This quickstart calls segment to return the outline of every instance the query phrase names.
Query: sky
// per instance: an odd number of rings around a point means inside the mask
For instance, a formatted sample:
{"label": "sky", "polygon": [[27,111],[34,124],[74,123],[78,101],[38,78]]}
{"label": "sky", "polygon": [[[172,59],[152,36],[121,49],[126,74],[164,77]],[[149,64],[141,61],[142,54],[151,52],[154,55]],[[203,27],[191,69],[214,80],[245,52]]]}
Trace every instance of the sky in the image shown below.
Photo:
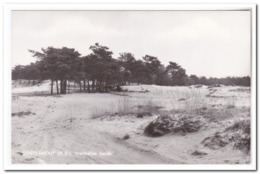
{"label": "sky", "polygon": [[83,56],[91,53],[90,46],[98,42],[101,45],[109,47],[112,52],[114,58],[119,58],[119,53],[126,52],[133,53],[136,59],[141,59],[146,55],[156,56],[165,66],[170,61],[175,62],[183,67],[188,75],[194,74],[198,76],[215,77],[238,76],[250,76],[251,72],[251,48],[250,41],[251,33],[250,25],[250,11],[12,11],[12,26],[11,30],[12,40],[12,68],[16,65],[24,65],[37,61],[27,49],[39,51],[43,48],[50,46],[59,48],[63,47],[74,48]]}

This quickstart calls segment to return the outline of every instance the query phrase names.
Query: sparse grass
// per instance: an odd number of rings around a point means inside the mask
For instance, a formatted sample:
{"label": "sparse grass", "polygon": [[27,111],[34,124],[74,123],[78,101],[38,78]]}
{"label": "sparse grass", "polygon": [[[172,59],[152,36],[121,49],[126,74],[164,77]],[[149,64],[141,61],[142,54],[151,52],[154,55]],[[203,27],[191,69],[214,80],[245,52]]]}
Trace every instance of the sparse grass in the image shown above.
{"label": "sparse grass", "polygon": [[[94,119],[103,117],[107,116],[111,116],[113,112],[111,110],[113,109],[109,108],[103,108],[99,107],[95,107],[91,109],[92,118]],[[113,106],[112,104],[111,106]]]}
{"label": "sparse grass", "polygon": [[244,87],[242,88],[232,89],[228,91],[235,92],[250,92],[251,91],[249,87]]}
{"label": "sparse grass", "polygon": [[234,98],[230,98],[225,100],[227,101],[224,103],[227,109],[232,109],[236,108],[236,106],[239,101],[238,101]]}
{"label": "sparse grass", "polygon": [[148,99],[144,101],[143,100],[141,104],[136,105],[137,101],[132,100],[131,97],[125,96],[124,96],[116,102],[111,104],[109,104],[109,107],[103,106],[105,107],[96,107],[92,109],[92,118],[99,118],[108,116],[112,116],[116,115],[121,116],[131,115],[135,115],[140,118],[144,117],[145,116],[152,116],[153,114],[157,114],[159,113],[162,106],[159,106],[158,103],[157,103],[150,99]]}
{"label": "sparse grass", "polygon": [[122,115],[131,113],[133,110],[133,103],[129,97],[125,95],[123,95],[118,101],[105,105],[106,106],[95,107],[91,109],[92,118],[99,118],[114,115]]}
{"label": "sparse grass", "polygon": [[234,116],[236,112],[236,111],[229,110],[225,109],[215,108],[211,108],[201,107],[203,108],[188,111],[191,115],[192,113],[196,115],[202,116],[208,120],[210,122],[222,121],[226,119],[228,119],[234,117]]}
{"label": "sparse grass", "polygon": [[170,100],[171,106],[173,110],[183,109],[190,110],[204,106],[205,106],[205,96],[204,98],[205,89],[201,88],[191,88],[185,87],[187,88],[176,88],[176,90],[174,91],[172,91],[167,94],[170,98]]}
{"label": "sparse grass", "polygon": [[117,115],[123,115],[132,113],[133,109],[133,101],[129,98],[131,97],[123,96],[125,97],[121,98],[117,104],[116,108],[115,106],[116,112],[117,113],[119,114]]}
{"label": "sparse grass", "polygon": [[142,104],[135,106],[137,107],[136,114],[150,115],[151,116],[153,114],[159,114],[162,108],[163,108],[160,104],[160,103],[155,101],[151,99],[148,99],[143,102],[142,103]]}
{"label": "sparse grass", "polygon": [[[150,97],[148,97],[143,93],[144,98],[139,98],[131,97],[127,95],[123,95],[119,100],[111,104],[93,109],[92,112],[93,117],[96,118],[110,116],[119,116],[132,115],[138,118],[142,118],[146,116],[159,115],[165,115],[174,113],[179,112],[190,115],[195,116],[202,116],[210,122],[218,122],[235,117],[239,116],[248,115],[248,110],[243,109],[237,106],[237,98],[217,98],[205,97],[209,90],[212,91],[212,89],[208,89],[204,87],[199,88],[177,87],[173,88],[168,88],[165,90],[160,89],[152,90],[152,93],[146,94]],[[159,97],[167,98],[163,102]],[[169,103],[172,107],[166,107]],[[221,90],[220,88],[216,90]]]}

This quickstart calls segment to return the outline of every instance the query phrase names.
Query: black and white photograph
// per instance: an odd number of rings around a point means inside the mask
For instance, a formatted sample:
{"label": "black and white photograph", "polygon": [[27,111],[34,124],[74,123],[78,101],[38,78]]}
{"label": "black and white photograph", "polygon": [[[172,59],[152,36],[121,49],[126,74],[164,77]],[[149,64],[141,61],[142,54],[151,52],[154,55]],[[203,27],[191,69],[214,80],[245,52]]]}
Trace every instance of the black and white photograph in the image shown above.
{"label": "black and white photograph", "polygon": [[252,159],[255,155],[255,132],[252,128],[255,124],[255,102],[252,98],[252,88],[255,65],[252,37],[254,33],[252,8],[206,8],[195,10],[183,10],[183,8],[172,10],[63,10],[11,10],[10,43],[11,47],[10,76],[11,95],[10,118],[10,159],[12,165],[24,164],[37,166],[54,164],[75,165],[81,164],[88,165],[126,164],[141,165],[146,164],[155,166],[163,164],[171,166],[180,165],[234,165],[252,165]]}

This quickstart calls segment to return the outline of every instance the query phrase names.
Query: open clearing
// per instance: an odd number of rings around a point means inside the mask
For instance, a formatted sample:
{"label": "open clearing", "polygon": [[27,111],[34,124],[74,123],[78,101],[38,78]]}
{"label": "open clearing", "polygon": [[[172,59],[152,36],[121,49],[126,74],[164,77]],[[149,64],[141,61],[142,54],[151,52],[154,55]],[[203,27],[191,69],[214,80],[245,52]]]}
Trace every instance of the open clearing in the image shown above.
{"label": "open clearing", "polygon": [[[206,138],[214,136],[216,132],[222,132],[228,127],[241,120],[250,120],[250,88],[234,86],[209,87],[205,86],[169,87],[150,85],[124,86],[125,92],[97,93],[75,93],[64,95],[46,95],[49,91],[49,82],[45,81],[38,85],[28,86],[13,81],[12,98],[12,163],[85,164],[187,164],[243,164],[250,163],[250,152],[235,148],[235,142],[227,141],[216,147],[208,146],[202,143]],[[187,133],[170,133],[157,137],[148,136],[144,134],[145,127],[150,123],[163,115],[173,115],[178,114],[193,117],[203,117],[204,123],[197,132]]]}

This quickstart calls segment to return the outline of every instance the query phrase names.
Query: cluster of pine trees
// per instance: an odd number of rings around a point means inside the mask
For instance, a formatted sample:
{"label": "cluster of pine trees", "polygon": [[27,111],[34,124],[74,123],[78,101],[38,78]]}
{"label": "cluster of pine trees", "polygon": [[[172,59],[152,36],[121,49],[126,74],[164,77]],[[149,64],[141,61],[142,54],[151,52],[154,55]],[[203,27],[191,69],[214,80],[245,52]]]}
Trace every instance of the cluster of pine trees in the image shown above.
{"label": "cluster of pine trees", "polygon": [[168,86],[176,86],[201,84],[206,85],[220,84],[231,85],[250,86],[250,77],[238,77],[216,78],[197,77],[196,75],[192,75],[188,76],[184,68],[174,62],[169,62],[169,65],[165,66],[161,63],[157,57],[146,55],[140,60],[136,59],[132,53],[121,53],[119,57],[116,59],[112,57],[113,52],[109,50],[110,49],[97,43],[89,48],[93,52],[86,56],[82,56],[75,49],[66,47],[60,48],[49,47],[41,50],[41,52],[29,50],[33,56],[37,58],[36,62],[26,66],[18,65],[12,69],[12,80],[22,79],[26,79],[33,82],[41,80],[50,79],[51,81],[51,94],[53,94],[53,88],[56,87],[57,93],[66,94],[68,89],[69,82],[73,82],[79,85],[80,91],[93,92],[108,92],[112,89],[119,88],[120,86],[132,83],[143,84],[152,84]]}

